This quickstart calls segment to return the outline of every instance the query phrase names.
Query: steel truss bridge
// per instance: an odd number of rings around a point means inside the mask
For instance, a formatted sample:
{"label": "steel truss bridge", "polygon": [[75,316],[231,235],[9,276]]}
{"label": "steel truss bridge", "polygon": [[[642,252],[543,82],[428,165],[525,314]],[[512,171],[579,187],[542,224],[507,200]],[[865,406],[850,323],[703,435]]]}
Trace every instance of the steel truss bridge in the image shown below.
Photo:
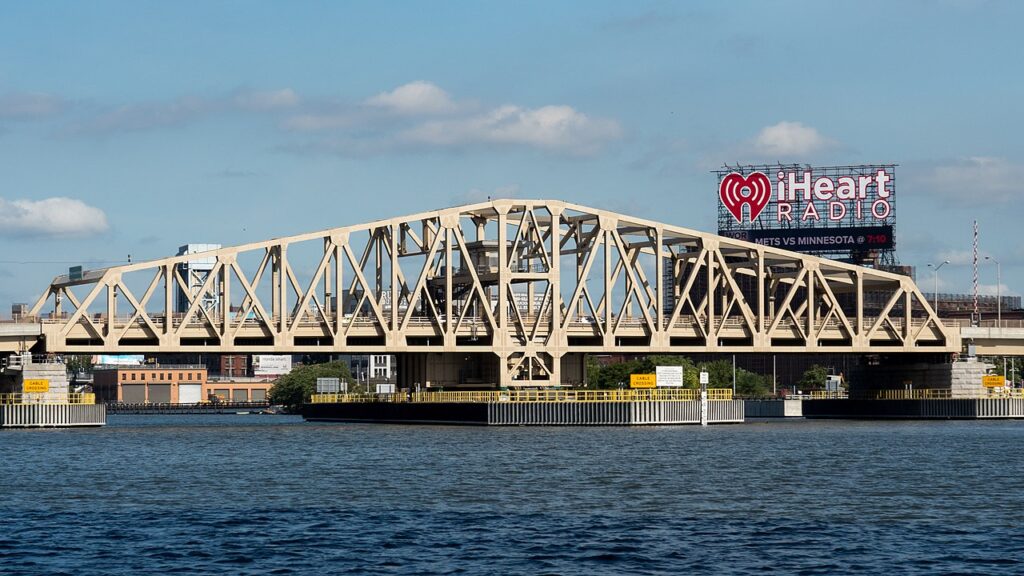
{"label": "steel truss bridge", "polygon": [[[961,351],[959,332],[943,326],[923,294],[908,277],[782,250],[561,201],[506,199],[444,209],[204,252],[56,277],[29,312],[41,322],[45,350],[60,353],[393,353],[414,358],[439,353],[457,360],[460,381],[480,380],[506,386],[534,386],[572,381],[585,353],[803,352],[903,353]],[[491,366],[469,370],[461,361],[484,354]],[[191,276],[194,262],[207,263],[199,282]]]}

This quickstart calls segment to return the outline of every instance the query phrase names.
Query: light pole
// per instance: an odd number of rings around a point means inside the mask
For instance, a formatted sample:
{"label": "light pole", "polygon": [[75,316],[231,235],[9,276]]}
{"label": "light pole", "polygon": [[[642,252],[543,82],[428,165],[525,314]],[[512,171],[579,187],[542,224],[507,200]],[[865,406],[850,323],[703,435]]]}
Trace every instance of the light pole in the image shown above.
{"label": "light pole", "polygon": [[997,272],[997,327],[1001,327],[1001,266],[999,261],[989,256],[985,256],[985,260],[990,260],[996,264]]}
{"label": "light pole", "polygon": [[936,315],[938,316],[937,282],[938,278],[938,273],[941,268],[945,265],[950,263],[950,260],[946,260],[941,263],[937,265],[930,263],[926,266],[933,268],[933,307]]}

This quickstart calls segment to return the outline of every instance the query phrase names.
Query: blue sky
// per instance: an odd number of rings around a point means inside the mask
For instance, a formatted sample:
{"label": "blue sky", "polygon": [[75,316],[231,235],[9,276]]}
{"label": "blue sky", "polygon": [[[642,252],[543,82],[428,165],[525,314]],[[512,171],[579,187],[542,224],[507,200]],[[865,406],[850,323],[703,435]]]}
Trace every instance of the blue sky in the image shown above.
{"label": "blue sky", "polygon": [[[961,1],[927,2],[322,2],[154,2],[26,3],[5,5],[0,31],[0,315],[15,301],[31,301],[68,265],[160,258],[187,242],[236,244],[457,204],[493,196],[558,198],[708,231],[716,229],[717,187],[712,170],[724,162],[897,163],[897,238],[901,263],[916,265],[923,290],[933,289],[927,262],[952,261],[941,272],[940,290],[970,292],[971,220],[981,225],[981,252],[1002,262],[1003,294],[1020,294],[1024,285],[1024,243],[1020,243],[1024,171],[1020,21],[1024,20],[1024,2]],[[982,291],[995,294],[995,266],[984,261],[981,270]]]}

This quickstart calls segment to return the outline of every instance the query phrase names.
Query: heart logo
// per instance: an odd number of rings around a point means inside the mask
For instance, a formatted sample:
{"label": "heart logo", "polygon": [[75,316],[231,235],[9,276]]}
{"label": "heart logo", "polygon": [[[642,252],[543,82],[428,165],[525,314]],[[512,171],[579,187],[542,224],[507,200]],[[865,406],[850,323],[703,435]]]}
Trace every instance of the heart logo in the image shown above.
{"label": "heart logo", "polygon": [[743,205],[749,206],[750,219],[751,223],[757,218],[770,201],[771,193],[771,184],[769,179],[763,172],[754,172],[745,177],[738,173],[733,172],[723,178],[720,184],[720,198],[725,206],[740,224],[743,219]]}

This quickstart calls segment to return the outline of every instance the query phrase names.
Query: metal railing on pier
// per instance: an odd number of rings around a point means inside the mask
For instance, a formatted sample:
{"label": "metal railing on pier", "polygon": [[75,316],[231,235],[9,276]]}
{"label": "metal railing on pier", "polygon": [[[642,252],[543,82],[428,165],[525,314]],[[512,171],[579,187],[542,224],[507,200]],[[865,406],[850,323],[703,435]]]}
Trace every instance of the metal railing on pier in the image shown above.
{"label": "metal railing on pier", "polygon": [[0,404],[10,405],[15,404],[33,404],[56,405],[79,404],[95,404],[95,393],[4,393],[0,395]]}
{"label": "metal railing on pier", "polygon": [[[954,398],[953,391],[948,389],[931,389],[922,388],[916,389],[872,390],[853,396],[857,399],[880,400],[942,400]],[[980,390],[973,394],[958,393],[955,398],[962,399],[1024,398],[1024,389],[1010,388],[993,388],[986,390]]]}
{"label": "metal railing on pier", "polygon": [[[651,401],[689,401],[700,400],[700,391],[692,389],[673,388],[669,389],[581,390],[521,390],[499,391],[454,391],[383,394],[314,394],[311,399],[312,404],[335,403],[383,402],[412,403],[478,403],[501,402],[561,403],[566,402],[628,402]],[[708,399],[714,401],[727,401],[733,399],[732,389],[708,389]]]}

